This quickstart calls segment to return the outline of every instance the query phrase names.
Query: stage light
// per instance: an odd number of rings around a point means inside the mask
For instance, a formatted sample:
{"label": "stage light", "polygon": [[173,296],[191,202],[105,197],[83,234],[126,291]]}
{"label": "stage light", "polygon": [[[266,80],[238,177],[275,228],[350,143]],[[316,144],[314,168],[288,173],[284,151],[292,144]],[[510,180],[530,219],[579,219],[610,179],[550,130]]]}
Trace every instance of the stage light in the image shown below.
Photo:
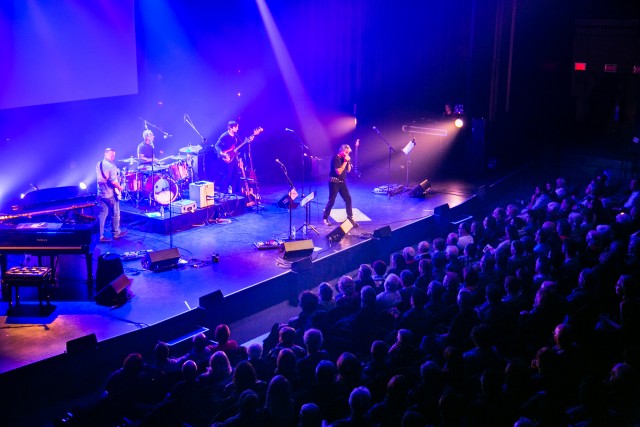
{"label": "stage light", "polygon": [[462,128],[464,124],[463,120],[459,118],[455,120],[454,123],[457,128]]}
{"label": "stage light", "polygon": [[86,190],[87,188],[87,184],[84,182],[80,182],[79,184],[79,188],[82,190]]}

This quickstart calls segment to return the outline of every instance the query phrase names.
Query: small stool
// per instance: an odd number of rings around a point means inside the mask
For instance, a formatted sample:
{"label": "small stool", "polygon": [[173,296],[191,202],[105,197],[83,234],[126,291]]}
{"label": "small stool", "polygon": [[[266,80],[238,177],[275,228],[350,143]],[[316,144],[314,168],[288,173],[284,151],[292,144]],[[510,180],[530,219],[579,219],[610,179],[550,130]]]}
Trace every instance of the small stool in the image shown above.
{"label": "small stool", "polygon": [[8,296],[9,302],[9,309],[11,310],[13,304],[12,295],[12,288],[15,288],[15,302],[16,308],[20,303],[19,288],[22,286],[33,286],[38,287],[39,303],[41,310],[43,307],[43,299],[45,299],[48,307],[50,306],[50,296],[53,283],[52,276],[52,269],[48,267],[33,266],[35,267],[13,267],[6,271],[2,279],[3,296]]}

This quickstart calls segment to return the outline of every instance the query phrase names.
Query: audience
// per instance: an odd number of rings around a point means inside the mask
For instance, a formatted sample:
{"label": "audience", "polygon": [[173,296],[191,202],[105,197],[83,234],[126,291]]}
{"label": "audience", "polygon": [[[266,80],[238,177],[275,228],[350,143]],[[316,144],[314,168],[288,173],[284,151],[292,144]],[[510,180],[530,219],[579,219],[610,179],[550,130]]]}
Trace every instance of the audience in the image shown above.
{"label": "audience", "polygon": [[95,404],[91,415],[111,421],[130,416],[146,425],[285,426],[415,426],[484,425],[490,426],[567,425],[640,425],[640,257],[640,223],[637,218],[637,179],[622,194],[615,194],[604,173],[593,178],[581,196],[567,187],[563,176],[536,187],[525,210],[519,200],[494,208],[488,216],[459,224],[457,235],[447,228],[426,242],[392,253],[389,268],[381,259],[360,265],[355,279],[346,274],[337,280],[337,296],[327,281],[320,284],[316,292],[304,291],[300,297],[301,313],[286,325],[275,324],[263,346],[252,343],[246,351],[232,339],[229,326],[222,324],[215,329],[212,345],[204,333],[194,337],[191,351],[180,359],[171,359],[167,344],[157,343],[154,365],[146,365],[140,354],[131,354],[110,377],[103,397]]}

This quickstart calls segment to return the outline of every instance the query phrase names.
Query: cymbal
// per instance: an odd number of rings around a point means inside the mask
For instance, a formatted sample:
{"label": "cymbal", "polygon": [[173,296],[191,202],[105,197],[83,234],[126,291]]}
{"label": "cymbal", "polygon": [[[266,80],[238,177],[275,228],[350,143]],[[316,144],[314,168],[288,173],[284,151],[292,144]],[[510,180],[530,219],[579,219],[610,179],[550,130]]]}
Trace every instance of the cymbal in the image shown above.
{"label": "cymbal", "polygon": [[175,155],[171,156],[171,159],[179,161],[182,160],[186,160],[187,156],[185,155]]}
{"label": "cymbal", "polygon": [[136,159],[132,157],[133,158],[119,160],[117,161],[127,163],[131,165],[135,163],[138,163],[138,159]]}
{"label": "cymbal", "polygon": [[202,146],[200,145],[196,145],[194,146],[189,146],[180,148],[179,151],[181,153],[188,154],[197,155],[198,152],[202,150]]}

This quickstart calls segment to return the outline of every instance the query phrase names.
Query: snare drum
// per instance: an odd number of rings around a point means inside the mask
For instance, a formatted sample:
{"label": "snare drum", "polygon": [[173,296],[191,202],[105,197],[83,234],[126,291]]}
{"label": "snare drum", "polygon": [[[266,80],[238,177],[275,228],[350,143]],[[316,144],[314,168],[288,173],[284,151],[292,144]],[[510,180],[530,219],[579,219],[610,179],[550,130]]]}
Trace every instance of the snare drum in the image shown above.
{"label": "snare drum", "polygon": [[141,191],[142,187],[142,176],[136,172],[127,172],[122,178],[122,186],[131,192],[136,192]]}
{"label": "snare drum", "polygon": [[169,165],[168,170],[171,177],[178,182],[189,177],[187,163],[183,160]]}
{"label": "snare drum", "polygon": [[144,191],[157,202],[161,204],[166,205],[174,201],[178,195],[178,188],[175,182],[171,178],[163,176],[160,174],[154,174],[146,179],[144,186]]}

